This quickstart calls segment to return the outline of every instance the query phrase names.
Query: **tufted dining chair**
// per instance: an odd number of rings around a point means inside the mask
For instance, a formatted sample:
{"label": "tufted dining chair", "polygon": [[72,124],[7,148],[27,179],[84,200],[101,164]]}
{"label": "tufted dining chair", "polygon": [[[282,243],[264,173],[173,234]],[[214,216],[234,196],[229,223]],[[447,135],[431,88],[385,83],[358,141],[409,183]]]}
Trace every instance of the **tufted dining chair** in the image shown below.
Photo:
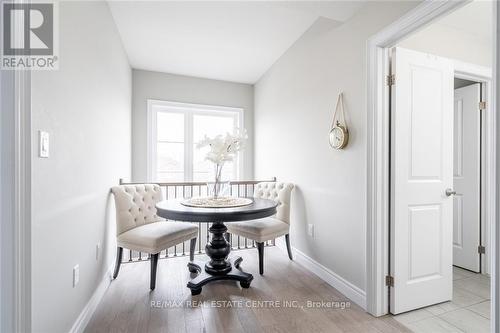
{"label": "tufted dining chair", "polygon": [[198,234],[198,226],[190,223],[167,221],[157,215],[156,205],[163,197],[161,187],[155,184],[142,184],[138,185],[122,185],[113,187],[112,192],[115,198],[116,214],[117,238],[117,255],[115,268],[113,278],[115,279],[118,275],[122,259],[123,248],[151,254],[151,266],[150,289],[154,291],[156,282],[156,271],[160,252],[173,246],[184,242],[190,239],[190,260],[194,260],[194,252],[196,244],[196,238]]}
{"label": "tufted dining chair", "polygon": [[257,184],[254,189],[254,197],[274,200],[279,204],[277,208],[277,213],[272,217],[241,222],[233,222],[227,224],[228,233],[245,237],[256,242],[259,256],[259,273],[263,275],[264,247],[264,242],[285,235],[286,244],[289,258],[293,260],[290,244],[289,236],[290,222],[290,207],[291,193],[294,187],[292,183],[274,182],[263,182]]}

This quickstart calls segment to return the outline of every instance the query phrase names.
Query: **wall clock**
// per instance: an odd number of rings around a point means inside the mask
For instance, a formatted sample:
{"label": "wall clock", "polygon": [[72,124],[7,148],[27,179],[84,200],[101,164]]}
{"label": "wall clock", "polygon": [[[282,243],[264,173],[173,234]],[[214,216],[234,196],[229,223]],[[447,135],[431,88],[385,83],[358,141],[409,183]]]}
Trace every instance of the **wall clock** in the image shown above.
{"label": "wall clock", "polygon": [[337,123],[330,131],[329,136],[329,142],[331,147],[337,149],[342,149],[346,146],[348,142],[349,134],[348,130],[338,122]]}
{"label": "wall clock", "polygon": [[[345,117],[345,114],[343,102],[343,95],[341,92],[338,97],[336,106],[329,135],[329,143],[332,148],[337,149],[343,149],[347,145],[349,138],[349,133]],[[342,118],[343,123],[341,123],[337,116],[340,107]]]}

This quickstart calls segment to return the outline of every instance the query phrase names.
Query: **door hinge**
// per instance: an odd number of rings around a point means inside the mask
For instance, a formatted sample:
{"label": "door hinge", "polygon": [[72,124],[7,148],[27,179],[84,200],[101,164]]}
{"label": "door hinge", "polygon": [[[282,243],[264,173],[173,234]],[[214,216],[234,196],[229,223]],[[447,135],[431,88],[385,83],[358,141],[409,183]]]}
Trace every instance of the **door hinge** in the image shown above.
{"label": "door hinge", "polygon": [[481,254],[485,254],[485,247],[483,246],[478,246],[478,253]]}
{"label": "door hinge", "polygon": [[390,86],[394,85],[395,83],[395,74],[390,74],[392,75],[387,75],[386,80],[387,85]]}
{"label": "door hinge", "polygon": [[485,110],[486,108],[486,102],[482,101],[480,102],[479,103],[479,110]]}
{"label": "door hinge", "polygon": [[385,282],[386,286],[393,287],[394,287],[394,277],[389,275],[386,275],[385,280]]}

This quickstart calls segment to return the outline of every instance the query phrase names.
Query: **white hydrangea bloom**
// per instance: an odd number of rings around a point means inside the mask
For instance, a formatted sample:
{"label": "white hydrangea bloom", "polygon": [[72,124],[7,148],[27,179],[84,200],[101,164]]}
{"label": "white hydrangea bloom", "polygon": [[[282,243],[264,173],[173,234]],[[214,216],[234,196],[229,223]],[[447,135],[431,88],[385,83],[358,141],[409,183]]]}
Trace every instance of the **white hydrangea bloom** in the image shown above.
{"label": "white hydrangea bloom", "polygon": [[221,166],[226,162],[233,161],[239,151],[241,151],[245,148],[245,144],[248,137],[245,129],[241,130],[237,129],[234,134],[227,133],[224,135],[218,135],[212,138],[210,138],[205,135],[203,139],[199,142],[198,142],[196,147],[199,149],[208,146],[210,147],[210,151],[206,154],[205,159]]}

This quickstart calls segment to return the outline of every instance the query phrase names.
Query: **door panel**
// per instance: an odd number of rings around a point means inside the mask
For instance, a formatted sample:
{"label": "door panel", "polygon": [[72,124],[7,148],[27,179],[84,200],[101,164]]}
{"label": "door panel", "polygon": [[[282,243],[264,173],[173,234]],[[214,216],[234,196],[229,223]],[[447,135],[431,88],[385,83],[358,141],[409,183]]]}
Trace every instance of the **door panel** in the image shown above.
{"label": "door panel", "polygon": [[441,213],[441,209],[440,205],[418,205],[420,206],[409,207],[409,250],[410,250],[408,267],[409,267],[408,283],[412,283],[417,282],[422,279],[427,279],[440,276],[440,257],[434,254],[439,253],[442,239],[440,224],[435,222],[440,220]]}
{"label": "door panel", "polygon": [[[440,82],[441,72],[420,66],[410,65],[409,79],[411,84],[408,97],[411,98],[409,111],[409,122],[404,125],[408,127],[409,138],[411,143],[410,147],[410,161],[408,161],[410,168],[410,181],[423,181],[440,180],[442,177],[441,153],[442,155],[442,137],[435,135],[429,135],[429,133],[440,133],[442,126],[442,119],[440,115],[435,113],[436,106],[440,105],[442,93],[440,89],[434,90],[421,88],[428,85],[429,82]],[[429,160],[436,162],[429,164]]]}
{"label": "door panel", "polygon": [[445,194],[447,188],[453,188],[453,69],[452,62],[446,59],[418,52],[397,48],[393,50],[391,67],[396,79],[391,89],[391,259],[390,267],[391,274],[394,278],[394,286],[391,290],[390,312],[396,314],[452,299],[452,273],[453,199]]}
{"label": "door panel", "polygon": [[453,261],[454,265],[477,272],[480,272],[480,256],[477,249],[480,243],[480,112],[478,107],[480,100],[480,83],[455,89],[454,106],[455,117],[454,122],[454,188],[457,193],[454,198],[454,206]]}

